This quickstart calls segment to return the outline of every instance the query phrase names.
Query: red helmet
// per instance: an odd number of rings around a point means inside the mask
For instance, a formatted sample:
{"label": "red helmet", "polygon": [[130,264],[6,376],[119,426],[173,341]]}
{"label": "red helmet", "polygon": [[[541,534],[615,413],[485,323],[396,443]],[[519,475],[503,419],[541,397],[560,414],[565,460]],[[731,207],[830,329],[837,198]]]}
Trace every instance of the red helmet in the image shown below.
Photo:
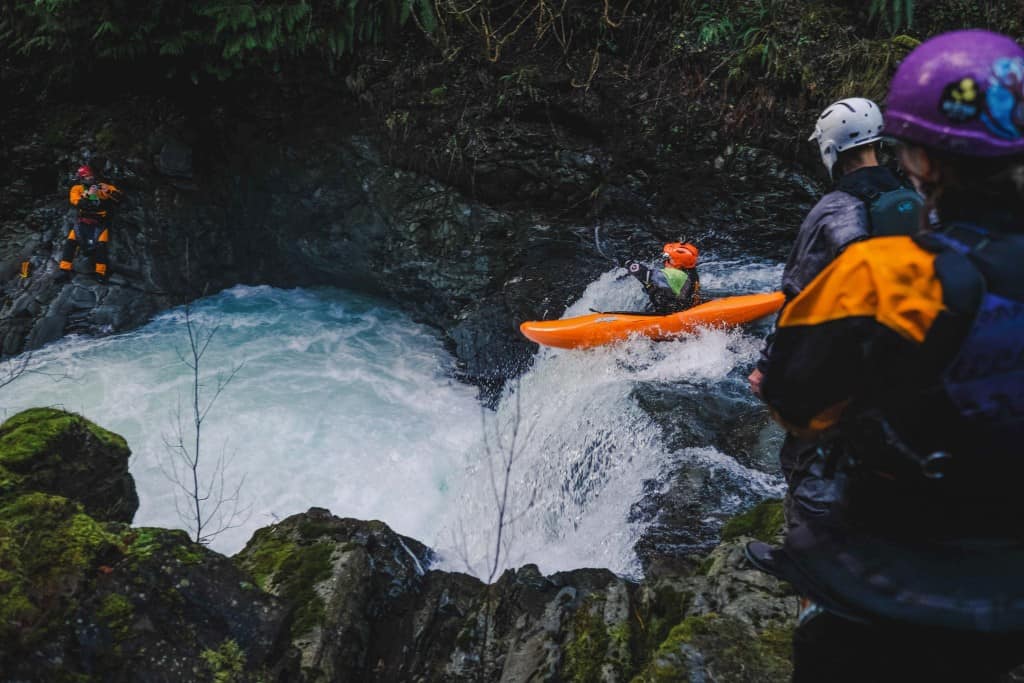
{"label": "red helmet", "polygon": [[82,178],[90,178],[95,176],[90,166],[86,165],[83,165],[78,168],[76,173],[77,177]]}
{"label": "red helmet", "polygon": [[665,244],[663,251],[662,258],[668,261],[672,267],[680,269],[687,269],[694,268],[697,264],[699,252],[696,246],[689,243],[684,243],[676,242]]}

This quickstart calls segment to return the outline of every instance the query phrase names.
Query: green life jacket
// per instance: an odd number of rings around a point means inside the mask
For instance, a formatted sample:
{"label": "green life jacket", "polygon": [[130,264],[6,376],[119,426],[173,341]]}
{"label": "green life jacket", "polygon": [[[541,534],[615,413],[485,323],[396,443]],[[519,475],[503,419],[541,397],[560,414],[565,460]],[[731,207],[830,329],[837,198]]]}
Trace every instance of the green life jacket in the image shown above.
{"label": "green life jacket", "polygon": [[685,271],[666,266],[662,271],[670,288],[677,297],[685,285],[689,278]]}

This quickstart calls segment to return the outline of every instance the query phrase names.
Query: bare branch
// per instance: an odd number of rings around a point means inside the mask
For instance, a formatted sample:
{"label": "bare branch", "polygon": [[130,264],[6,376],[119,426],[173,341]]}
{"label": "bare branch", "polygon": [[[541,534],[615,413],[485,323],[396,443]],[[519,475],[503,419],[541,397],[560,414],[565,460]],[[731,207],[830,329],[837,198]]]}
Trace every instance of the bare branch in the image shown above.
{"label": "bare branch", "polygon": [[[205,392],[204,376],[201,370],[203,359],[220,327],[219,323],[205,328],[193,315],[191,301],[184,304],[184,324],[187,341],[186,349],[176,349],[179,360],[190,372],[191,378],[188,406],[190,427],[186,430],[182,398],[179,394],[176,409],[172,411],[173,434],[162,436],[167,458],[159,460],[161,471],[175,486],[175,508],[179,518],[197,543],[208,544],[222,532],[243,525],[251,515],[252,505],[243,505],[241,493],[245,475],[235,484],[228,484],[228,466],[234,459],[227,454],[227,443],[210,467],[202,467],[204,460],[202,427],[210,411],[222,393],[238,374],[245,363],[234,364],[227,373],[218,373],[212,391]],[[190,276],[189,246],[186,239],[186,277]]]}

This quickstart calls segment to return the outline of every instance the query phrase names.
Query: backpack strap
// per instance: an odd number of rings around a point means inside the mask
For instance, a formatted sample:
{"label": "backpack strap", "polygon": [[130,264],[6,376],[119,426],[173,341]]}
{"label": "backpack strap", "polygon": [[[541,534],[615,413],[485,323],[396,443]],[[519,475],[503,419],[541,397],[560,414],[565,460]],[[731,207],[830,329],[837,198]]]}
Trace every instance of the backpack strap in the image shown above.
{"label": "backpack strap", "polygon": [[911,235],[918,231],[920,212],[923,206],[923,200],[917,192],[907,187],[888,169],[872,167],[841,177],[837,184],[837,189],[860,199],[866,207],[868,216],[868,233],[872,236]]}

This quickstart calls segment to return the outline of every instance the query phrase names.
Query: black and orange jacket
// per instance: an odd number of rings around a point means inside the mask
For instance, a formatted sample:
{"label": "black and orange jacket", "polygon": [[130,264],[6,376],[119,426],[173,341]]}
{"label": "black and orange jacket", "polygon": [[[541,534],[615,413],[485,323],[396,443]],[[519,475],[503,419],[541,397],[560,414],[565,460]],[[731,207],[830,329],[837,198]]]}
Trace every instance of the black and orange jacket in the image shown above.
{"label": "black and orange jacket", "polygon": [[[812,436],[843,425],[853,415],[874,412],[899,427],[912,446],[925,450],[979,451],[986,438],[986,427],[966,431],[961,409],[954,408],[943,383],[973,325],[986,292],[1007,295],[1024,318],[1024,236],[1011,233],[977,233],[958,226],[936,235],[883,237],[853,244],[815,279],[782,311],[762,384],[764,398],[780,422],[795,433]],[[944,245],[950,237],[974,242],[978,248],[958,251]],[[1016,378],[1008,385],[1022,391]]]}
{"label": "black and orange jacket", "polygon": [[[110,202],[119,202],[122,194],[120,189],[109,183],[95,183],[88,186],[81,184],[76,184],[69,191],[69,202],[78,209],[79,220],[83,219],[95,221],[104,221],[109,215]],[[90,192],[91,188],[95,188],[95,192]]]}
{"label": "black and orange jacket", "polygon": [[[779,319],[762,386],[764,398],[782,424],[797,433],[812,435],[835,427],[851,403],[870,404],[904,392],[919,384],[934,382],[955,351],[968,326],[975,301],[949,301],[936,262],[938,254],[919,245],[912,237],[883,237],[852,244],[785,307]],[[943,333],[947,339],[935,339],[936,332]]]}

